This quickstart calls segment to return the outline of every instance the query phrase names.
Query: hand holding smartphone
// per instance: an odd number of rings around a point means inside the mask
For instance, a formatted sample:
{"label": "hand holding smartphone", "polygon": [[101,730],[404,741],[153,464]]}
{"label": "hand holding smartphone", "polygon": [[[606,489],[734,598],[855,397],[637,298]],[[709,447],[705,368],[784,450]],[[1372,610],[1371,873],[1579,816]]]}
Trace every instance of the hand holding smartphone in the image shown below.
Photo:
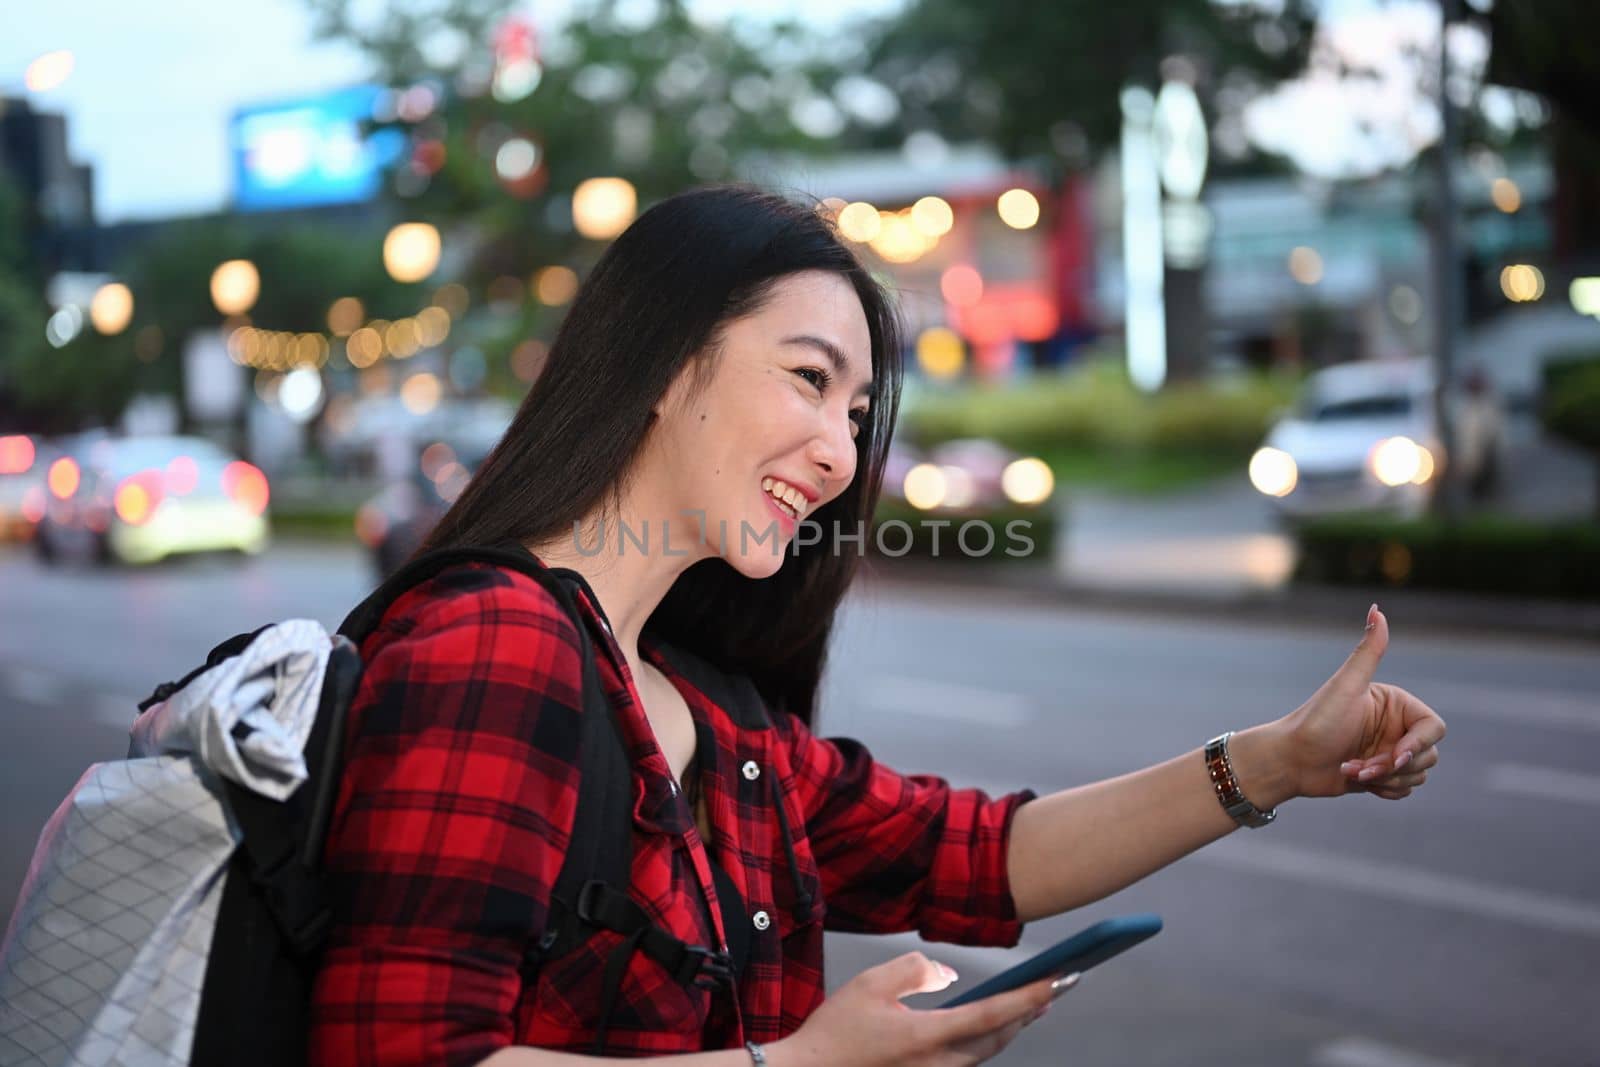
{"label": "hand holding smartphone", "polygon": [[940,1005],[942,1009],[960,1006],[1049,977],[1084,971],[1131,948],[1158,933],[1164,926],[1160,917],[1149,912],[1108,919],[1094,925]]}

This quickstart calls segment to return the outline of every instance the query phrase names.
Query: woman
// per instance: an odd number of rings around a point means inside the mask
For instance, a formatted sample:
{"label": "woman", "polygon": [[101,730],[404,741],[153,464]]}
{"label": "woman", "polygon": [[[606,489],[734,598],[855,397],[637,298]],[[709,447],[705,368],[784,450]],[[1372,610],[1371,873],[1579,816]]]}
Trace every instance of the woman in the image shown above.
{"label": "woman", "polygon": [[[900,998],[946,987],[953,973],[917,952],[865,972],[824,1000],[822,930],[919,931],[930,940],[1011,947],[1027,922],[1099,900],[1294,797],[1367,792],[1397,800],[1425,781],[1445,725],[1417,698],[1370,679],[1387,643],[1386,620],[1373,606],[1364,638],[1344,666],[1298,710],[1224,741],[1227,760],[1199,749],[1138,773],[1041,798],[1026,790],[998,799],[885,768],[855,741],[817,738],[810,729],[834,614],[859,561],[860,533],[877,500],[901,382],[899,330],[886,296],[816,212],[748,187],[695,189],[652,207],[608,249],[568,313],[543,373],[502,440],[424,548],[517,544],[576,583],[585,641],[562,604],[529,576],[484,564],[458,566],[396,600],[362,650],[368,668],[351,713],[348,764],[326,851],[338,916],[314,996],[313,1059],[319,1063],[571,1064],[598,1042],[607,1054],[713,1067],[977,1063],[993,1055],[1070,984],[1043,982],[952,1011],[911,1011]],[[525,966],[529,943],[548,941],[552,889],[573,836],[585,646],[609,695],[633,770],[630,900],[675,942],[743,962],[737,982],[684,982],[622,935],[603,930],[577,949]],[[722,682],[744,676],[760,696],[754,717],[734,707]]]}

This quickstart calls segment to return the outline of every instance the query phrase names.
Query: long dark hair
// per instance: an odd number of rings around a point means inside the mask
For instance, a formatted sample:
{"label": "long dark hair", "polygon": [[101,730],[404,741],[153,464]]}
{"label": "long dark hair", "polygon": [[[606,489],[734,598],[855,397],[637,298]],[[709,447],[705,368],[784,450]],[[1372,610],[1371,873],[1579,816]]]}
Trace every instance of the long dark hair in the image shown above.
{"label": "long dark hair", "polygon": [[835,614],[861,560],[858,542],[835,544],[831,532],[867,530],[877,503],[900,395],[903,370],[901,329],[894,304],[816,208],[745,184],[696,188],[659,202],[641,215],[604,253],[576,297],[551,347],[545,367],[503,437],[419,551],[512,541],[535,544],[566,535],[597,505],[617,506],[629,466],[644,441],[658,400],[688,361],[700,356],[691,385],[708,380],[724,324],[760,309],[779,278],[814,269],[836,273],[850,281],[863,306],[870,333],[875,390],[870,416],[857,436],[857,476],[840,496],[807,518],[826,532],[819,544],[786,548],[789,557],[771,579],[749,580],[719,557],[698,561],[681,574],[644,628],[734,673],[748,674],[770,707],[811,723]]}

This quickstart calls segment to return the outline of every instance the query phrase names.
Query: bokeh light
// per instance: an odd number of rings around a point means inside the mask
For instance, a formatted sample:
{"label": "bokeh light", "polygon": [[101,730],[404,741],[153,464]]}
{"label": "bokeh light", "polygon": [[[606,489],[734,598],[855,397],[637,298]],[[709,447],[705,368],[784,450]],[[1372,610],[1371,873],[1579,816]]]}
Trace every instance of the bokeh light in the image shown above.
{"label": "bokeh light", "polygon": [[1541,271],[1536,267],[1526,264],[1515,264],[1504,267],[1499,278],[1502,291],[1508,300],[1519,303],[1537,301],[1543,297],[1545,289],[1545,280]]}
{"label": "bokeh light", "polygon": [[956,332],[946,327],[932,327],[922,332],[916,340],[916,357],[921,370],[930,377],[942,380],[952,378],[961,373],[965,359],[964,343]]}
{"label": "bokeh light", "polygon": [[365,317],[365,310],[360,300],[354,297],[342,297],[334,302],[329,308],[327,319],[329,330],[335,337],[347,337],[360,327]]}
{"label": "bokeh light", "polygon": [[25,71],[24,82],[30,92],[48,92],[60,86],[70,77],[75,67],[75,57],[70,50],[57,50],[40,55],[29,64]]}
{"label": "bokeh light", "polygon": [[1288,259],[1288,269],[1293,279],[1303,285],[1309,286],[1314,285],[1321,281],[1324,269],[1322,257],[1316,250],[1308,246],[1297,246],[1290,253]]}
{"label": "bokeh light", "polygon": [[386,270],[397,282],[410,283],[423,281],[438,267],[442,249],[440,234],[436,227],[424,222],[408,222],[396,225],[388,232],[383,243],[383,259]]}
{"label": "bokeh light", "polygon": [[1007,465],[1002,474],[1002,490],[1011,501],[1028,506],[1038,504],[1049,498],[1054,488],[1054,478],[1052,470],[1043,460],[1033,457],[1026,457],[1014,461]]}
{"label": "bokeh light", "polygon": [[578,276],[571,268],[557,265],[546,267],[536,273],[532,290],[540,303],[550,306],[562,306],[570,302],[575,296],[579,286]]}
{"label": "bokeh light", "polygon": [[134,314],[134,296],[126,284],[114,282],[101,286],[91,300],[89,312],[90,319],[96,330],[105,335],[117,335],[127,328]]}
{"label": "bokeh light", "polygon": [[858,201],[849,204],[839,211],[838,226],[841,234],[849,240],[860,243],[870,242],[877,236],[881,228],[881,220],[878,210],[869,203]]}
{"label": "bokeh light", "polygon": [[238,315],[249,311],[256,303],[260,290],[260,276],[254,264],[248,260],[236,259],[224,262],[215,269],[210,280],[210,293],[214,305],[223,315]]}
{"label": "bokeh light", "polygon": [[437,407],[442,395],[442,388],[439,380],[434,374],[425,372],[413,375],[405,380],[400,389],[400,398],[403,405],[410,413],[421,416],[430,413]]}
{"label": "bokeh light", "polygon": [[1026,189],[1015,188],[1002,193],[997,202],[997,210],[1001,219],[1006,225],[1019,230],[1031,228],[1038,222],[1040,215],[1040,206],[1036,197]]}
{"label": "bokeh light", "polygon": [[925,196],[917,201],[911,208],[911,218],[914,225],[927,236],[936,238],[948,233],[953,227],[954,219],[953,210],[945,200],[936,196]]}
{"label": "bokeh light", "polygon": [[608,240],[622,233],[633,222],[637,209],[637,196],[634,186],[625,179],[613,177],[598,177],[582,181],[574,191],[572,201],[572,219],[577,231],[584,237],[597,240]]}
{"label": "bokeh light", "polygon": [[1520,190],[1514,181],[1508,178],[1499,177],[1491,185],[1491,198],[1497,209],[1508,214],[1514,213],[1520,209],[1522,198]]}

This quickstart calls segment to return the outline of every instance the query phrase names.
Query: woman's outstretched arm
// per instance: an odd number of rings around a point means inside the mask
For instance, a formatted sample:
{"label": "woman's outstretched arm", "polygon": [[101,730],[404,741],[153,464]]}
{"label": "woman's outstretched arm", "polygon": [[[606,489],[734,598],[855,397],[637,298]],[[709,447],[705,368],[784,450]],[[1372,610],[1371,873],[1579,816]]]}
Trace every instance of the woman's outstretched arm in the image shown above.
{"label": "woman's outstretched arm", "polygon": [[[1034,799],[1016,809],[1010,832],[1006,864],[1018,918],[1025,922],[1070,910],[1106,897],[1234,830],[1237,825],[1218,801],[1199,747],[1188,753],[1147,769]],[[1446,725],[1435,712],[1405,690],[1371,681],[1388,643],[1387,621],[1374,605],[1369,611],[1366,634],[1342,667],[1300,708],[1278,720],[1235,733],[1229,743],[1230,760],[1240,789],[1254,806],[1264,811],[1297,796],[1334,796],[1366,791],[1387,799],[1401,799],[1425,781],[1427,770],[1436,764]]]}

